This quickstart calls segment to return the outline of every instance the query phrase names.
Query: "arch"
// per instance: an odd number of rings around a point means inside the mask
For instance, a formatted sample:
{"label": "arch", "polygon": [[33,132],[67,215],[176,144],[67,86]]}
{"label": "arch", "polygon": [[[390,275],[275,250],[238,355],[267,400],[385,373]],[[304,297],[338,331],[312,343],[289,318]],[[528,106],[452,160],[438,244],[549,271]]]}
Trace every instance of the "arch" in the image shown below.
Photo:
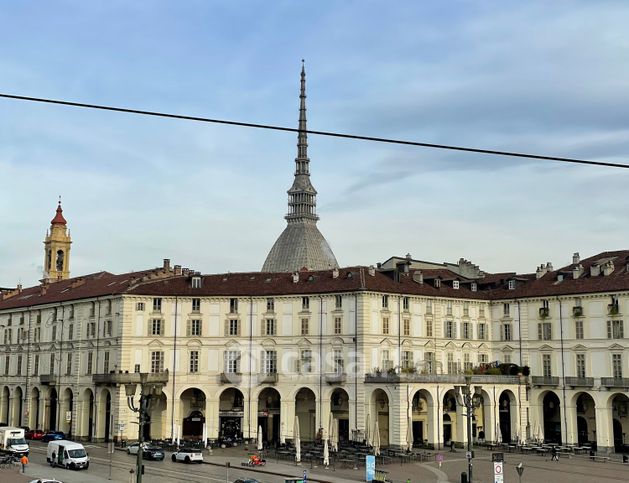
{"label": "arch", "polygon": [[413,441],[413,445],[421,445],[430,441],[436,442],[436,426],[432,416],[434,408],[434,399],[431,393],[425,389],[420,389],[415,392],[411,399],[411,418]]}
{"label": "arch", "polygon": [[552,391],[546,391],[540,394],[542,413],[542,427],[543,433],[537,437],[548,442],[561,444],[562,440],[561,429],[561,413],[560,400],[557,394]]}
{"label": "arch", "polygon": [[514,431],[517,426],[517,400],[513,392],[509,390],[505,390],[500,393],[498,400],[498,426],[500,430],[499,435],[501,438],[502,442],[509,443],[517,439],[518,441],[523,436]]}
{"label": "arch", "polygon": [[[333,390],[330,399],[330,409],[333,416],[338,422],[338,439],[340,443],[349,441],[350,437],[350,413],[349,402],[350,398],[348,392],[343,388],[338,387]],[[325,429],[330,432],[330,427]],[[327,425],[328,421],[322,422]]]}
{"label": "arch", "polygon": [[577,392],[572,399],[572,404],[576,410],[577,441],[580,446],[596,441],[596,419],[595,412],[596,404],[594,399],[588,392]]}
{"label": "arch", "polygon": [[[96,437],[105,441],[109,441],[112,435],[111,432],[112,396],[110,391],[108,388],[104,388],[100,391],[99,400],[99,408],[97,416],[97,432]],[[145,430],[149,426],[148,424],[144,426]]]}
{"label": "arch", "polygon": [[11,421],[12,426],[22,426],[23,406],[23,391],[21,387],[17,386],[13,392],[13,403]]}
{"label": "arch", "polygon": [[377,388],[371,393],[370,404],[372,411],[371,421],[369,421],[369,430],[372,434],[368,435],[371,442],[373,442],[373,434],[376,429],[376,421],[378,424],[381,447],[389,446],[390,441],[389,434],[389,430],[391,426],[390,421],[390,398],[387,392],[381,388]]}
{"label": "arch", "polygon": [[262,428],[263,443],[268,444],[278,444],[282,439],[287,437],[286,429],[281,427],[280,423],[281,411],[281,395],[274,387],[265,387],[260,392],[258,396],[258,419],[257,417],[258,427]]}
{"label": "arch", "polygon": [[463,424],[460,423],[459,418],[456,391],[453,389],[449,389],[443,396],[442,402],[443,406],[443,426],[442,430],[444,444],[448,445],[452,441],[456,441],[463,442],[463,433],[462,435]]}
{"label": "arch", "polygon": [[58,426],[57,422],[58,420],[58,394],[56,388],[52,387],[48,390],[49,407],[48,430],[57,430]]}
{"label": "arch", "polygon": [[628,448],[626,444],[627,440],[626,435],[629,430],[629,397],[624,393],[615,393],[610,399],[611,403],[610,407],[611,409],[612,429],[614,450],[617,452],[625,452]]}
{"label": "arch", "polygon": [[182,419],[181,430],[181,437],[185,440],[199,440],[203,438],[203,425],[205,424],[206,406],[206,395],[204,391],[196,387],[191,387],[182,391],[179,398],[180,410],[180,414]]}
{"label": "arch", "polygon": [[299,419],[300,435],[301,441],[312,441],[315,439],[318,428],[316,426],[316,399],[315,392],[311,389],[307,387],[301,387],[297,392],[295,396],[295,414]]}
{"label": "arch", "polygon": [[40,409],[41,393],[38,387],[34,387],[31,391],[30,398],[29,425],[32,429],[39,429],[43,428],[43,424],[40,420]]}
{"label": "arch", "polygon": [[9,423],[9,410],[10,394],[10,390],[8,386],[4,386],[2,390],[0,402],[0,422],[4,423],[8,425]]}
{"label": "arch", "polygon": [[92,439],[94,432],[94,404],[95,400],[93,391],[87,387],[83,393],[82,399],[81,432],[80,436],[82,436],[89,440]]}
{"label": "arch", "polygon": [[72,424],[74,400],[74,396],[72,391],[70,388],[66,388],[62,393],[59,403],[60,410],[59,411],[59,430],[64,432],[70,437],[72,433]]}

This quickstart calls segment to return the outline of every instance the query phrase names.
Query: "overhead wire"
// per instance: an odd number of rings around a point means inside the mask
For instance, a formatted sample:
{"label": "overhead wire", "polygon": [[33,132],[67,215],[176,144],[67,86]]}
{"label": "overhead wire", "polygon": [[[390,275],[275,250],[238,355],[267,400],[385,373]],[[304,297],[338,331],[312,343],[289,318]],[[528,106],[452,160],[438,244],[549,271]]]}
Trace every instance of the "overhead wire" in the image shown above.
{"label": "overhead wire", "polygon": [[[628,164],[573,158],[518,152],[431,143],[390,138],[343,133],[337,132],[306,129],[305,134],[365,141],[436,149],[475,153],[480,154],[522,158],[597,166],[619,168],[629,168]],[[0,93],[0,98],[75,107],[165,118],[252,128],[299,133],[301,129],[274,125],[186,115],[103,105],[37,97]]]}

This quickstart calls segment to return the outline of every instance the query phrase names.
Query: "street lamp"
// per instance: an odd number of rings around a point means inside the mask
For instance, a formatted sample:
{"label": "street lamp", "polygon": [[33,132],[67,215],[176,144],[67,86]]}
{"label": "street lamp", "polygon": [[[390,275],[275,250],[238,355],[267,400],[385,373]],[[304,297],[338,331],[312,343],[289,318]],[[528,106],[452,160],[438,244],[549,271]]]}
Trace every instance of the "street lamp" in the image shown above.
{"label": "street lamp", "polygon": [[144,426],[149,420],[150,406],[153,401],[161,396],[164,383],[148,381],[149,373],[139,373],[140,379],[140,400],[138,408],[135,406],[133,399],[136,392],[137,382],[130,382],[124,384],[129,409],[138,414],[138,447],[136,467],[136,483],[142,483],[143,453],[143,444]]}
{"label": "street lamp", "polygon": [[468,476],[468,483],[472,483],[472,477],[473,471],[472,466],[472,425],[473,411],[475,408],[480,406],[482,390],[482,386],[474,386],[474,390],[472,393],[471,384],[472,375],[465,375],[465,385],[454,386],[456,390],[457,403],[467,409],[465,415],[467,418],[467,444]]}

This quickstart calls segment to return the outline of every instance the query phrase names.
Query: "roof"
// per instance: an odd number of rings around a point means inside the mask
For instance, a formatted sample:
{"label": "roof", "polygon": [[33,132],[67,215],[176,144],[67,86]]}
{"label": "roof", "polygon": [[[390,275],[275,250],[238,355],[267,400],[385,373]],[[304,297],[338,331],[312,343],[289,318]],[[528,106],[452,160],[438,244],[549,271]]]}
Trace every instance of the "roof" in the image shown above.
{"label": "roof", "polygon": [[55,217],[51,220],[51,224],[58,224],[65,225],[68,223],[65,219],[62,214],[63,211],[61,207],[61,203],[60,200],[57,208]]}

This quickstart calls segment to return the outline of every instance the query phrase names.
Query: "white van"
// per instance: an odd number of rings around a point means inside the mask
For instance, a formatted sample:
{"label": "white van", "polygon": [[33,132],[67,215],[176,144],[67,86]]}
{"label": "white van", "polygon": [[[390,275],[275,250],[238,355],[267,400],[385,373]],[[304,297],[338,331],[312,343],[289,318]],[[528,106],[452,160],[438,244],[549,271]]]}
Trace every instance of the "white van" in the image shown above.
{"label": "white van", "polygon": [[23,428],[11,427],[0,427],[0,452],[11,454],[15,456],[29,455],[29,446],[24,438],[25,434],[25,430]]}
{"label": "white van", "polygon": [[47,455],[47,461],[52,467],[59,466],[71,469],[80,469],[89,467],[89,458],[85,449],[82,444],[65,440],[57,440],[48,442]]}

